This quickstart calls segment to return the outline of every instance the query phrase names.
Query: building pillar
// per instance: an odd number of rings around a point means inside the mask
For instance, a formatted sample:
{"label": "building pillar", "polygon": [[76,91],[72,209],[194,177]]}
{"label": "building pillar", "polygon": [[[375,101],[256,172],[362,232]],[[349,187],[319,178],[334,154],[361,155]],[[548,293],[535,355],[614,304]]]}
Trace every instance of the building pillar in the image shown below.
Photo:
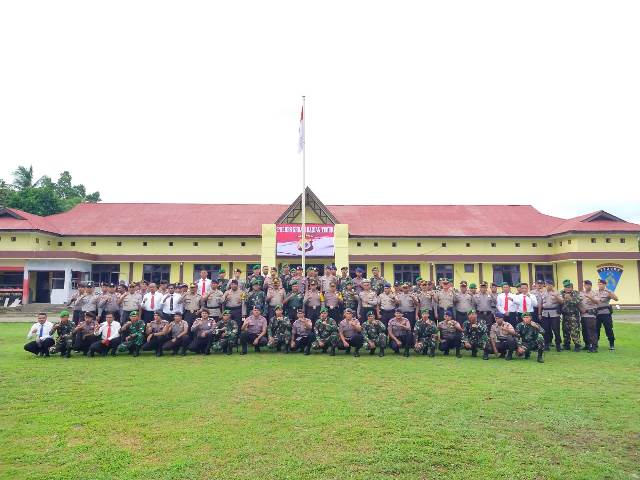
{"label": "building pillar", "polygon": [[581,291],[583,282],[583,267],[582,263],[584,263],[580,260],[579,259],[576,263],[577,267],[577,281],[578,285],[576,287],[577,291]]}
{"label": "building pillar", "polygon": [[30,272],[27,266],[28,265],[25,265],[23,273],[23,285],[22,304],[28,304],[29,302],[29,288],[30,284],[29,280]]}
{"label": "building pillar", "polygon": [[335,265],[339,271],[343,267],[349,267],[349,241],[348,224],[334,224]]}
{"label": "building pillar", "polygon": [[70,267],[66,267],[64,271],[65,273],[63,289],[64,291],[64,301],[65,303],[69,301],[71,297],[72,277],[72,271]]}
{"label": "building pillar", "polygon": [[260,263],[261,265],[276,266],[276,224],[262,224],[261,243],[261,254]]}
{"label": "building pillar", "polygon": [[478,267],[479,283],[482,283],[484,279],[483,274],[483,265],[480,261],[480,263],[478,263]]}

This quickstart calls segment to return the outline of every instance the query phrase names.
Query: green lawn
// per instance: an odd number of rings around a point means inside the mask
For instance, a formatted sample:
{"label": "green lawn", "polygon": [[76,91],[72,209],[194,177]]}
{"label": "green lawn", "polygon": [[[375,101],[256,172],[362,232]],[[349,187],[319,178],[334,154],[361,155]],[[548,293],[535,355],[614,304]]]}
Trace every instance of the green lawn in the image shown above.
{"label": "green lawn", "polygon": [[152,479],[259,478],[324,479],[355,478],[575,479],[638,478],[640,471],[640,324],[616,324],[618,351],[594,354],[568,352],[547,354],[545,364],[522,360],[511,361],[447,357],[353,357],[265,353],[226,357],[218,355],[156,358],[148,353],[139,358],[37,358],[21,350],[28,325],[0,323],[0,478],[79,479],[148,478]]}

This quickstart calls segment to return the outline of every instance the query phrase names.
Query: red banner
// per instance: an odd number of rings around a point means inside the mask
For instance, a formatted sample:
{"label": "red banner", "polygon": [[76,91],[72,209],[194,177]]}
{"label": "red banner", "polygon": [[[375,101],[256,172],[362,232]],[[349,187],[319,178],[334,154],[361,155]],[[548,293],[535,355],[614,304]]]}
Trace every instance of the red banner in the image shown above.
{"label": "red banner", "polygon": [[306,238],[304,242],[302,241],[302,229],[300,224],[284,224],[276,226],[276,256],[301,256],[304,243],[305,255],[311,257],[329,257],[334,256],[334,225],[312,224],[306,224]]}

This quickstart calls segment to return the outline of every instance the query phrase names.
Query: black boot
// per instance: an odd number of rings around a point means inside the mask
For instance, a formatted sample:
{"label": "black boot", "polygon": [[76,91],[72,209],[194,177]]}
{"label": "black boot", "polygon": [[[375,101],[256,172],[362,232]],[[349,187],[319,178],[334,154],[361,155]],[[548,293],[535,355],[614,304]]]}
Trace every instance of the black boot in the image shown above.
{"label": "black boot", "polygon": [[375,348],[368,350],[371,352],[368,354],[373,355],[375,354]]}
{"label": "black boot", "polygon": [[289,354],[290,352],[290,345],[291,344],[287,343],[285,345],[285,354]]}
{"label": "black boot", "polygon": [[435,357],[435,348],[433,347],[429,349],[429,357]]}
{"label": "black boot", "polygon": [[225,354],[229,356],[232,355],[233,349],[233,345],[232,345],[229,343],[228,342],[225,348]]}
{"label": "black boot", "polygon": [[574,350],[574,352],[580,352],[582,349],[583,348],[579,345],[575,345]]}
{"label": "black boot", "polygon": [[455,354],[457,358],[461,358],[462,356],[460,352],[460,348],[456,348],[455,350],[456,352]]}
{"label": "black boot", "polygon": [[139,346],[135,346],[133,352],[133,357],[137,357],[139,356],[140,348]]}
{"label": "black boot", "polygon": [[356,348],[353,355],[355,357],[359,357],[360,355],[359,351],[360,349],[361,348]]}
{"label": "black boot", "polygon": [[445,356],[449,356],[449,349],[445,349],[443,355]]}
{"label": "black boot", "polygon": [[543,354],[543,350],[541,349],[538,350],[537,362],[542,363],[544,363]]}
{"label": "black boot", "polygon": [[595,353],[596,351],[596,350],[594,346],[590,344],[588,350],[589,353]]}
{"label": "black boot", "polygon": [[381,347],[379,350],[378,356],[380,357],[384,357],[385,353],[385,349]]}
{"label": "black boot", "polygon": [[186,356],[187,352],[187,347],[182,347],[180,352],[181,356]]}
{"label": "black boot", "polygon": [[351,355],[351,349],[349,346],[347,349],[346,347],[345,354],[349,355],[350,353]]}
{"label": "black boot", "polygon": [[525,359],[529,359],[531,354],[531,353],[528,349],[525,353],[524,357]]}
{"label": "black boot", "polygon": [[557,344],[556,347],[556,351],[558,352],[562,352],[563,349],[562,348],[560,344]]}
{"label": "black boot", "polygon": [[513,352],[512,350],[508,350],[506,355],[505,360],[507,360],[509,361],[513,359]]}
{"label": "black boot", "polygon": [[311,346],[308,342],[304,349],[304,355],[310,355],[310,350]]}
{"label": "black boot", "polygon": [[564,343],[563,345],[563,349],[566,350],[570,350],[570,343]]}
{"label": "black boot", "polygon": [[483,355],[483,360],[488,360],[489,358],[489,354],[486,352],[484,352]]}
{"label": "black boot", "polygon": [[478,348],[474,347],[473,346],[471,356],[473,357],[477,357],[477,349]]}
{"label": "black boot", "polygon": [[64,354],[64,358],[70,358],[70,353],[71,353],[70,349],[67,349]]}
{"label": "black boot", "polygon": [[160,357],[163,356],[163,352],[162,348],[157,348],[155,353],[156,357]]}
{"label": "black boot", "polygon": [[409,357],[409,348],[408,346],[404,348],[404,357]]}
{"label": "black boot", "polygon": [[615,349],[614,344],[614,340],[613,340],[609,342],[609,349],[610,351],[614,351]]}
{"label": "black boot", "polygon": [[332,346],[330,352],[329,356],[330,355],[331,356],[335,356],[335,352],[336,348]]}

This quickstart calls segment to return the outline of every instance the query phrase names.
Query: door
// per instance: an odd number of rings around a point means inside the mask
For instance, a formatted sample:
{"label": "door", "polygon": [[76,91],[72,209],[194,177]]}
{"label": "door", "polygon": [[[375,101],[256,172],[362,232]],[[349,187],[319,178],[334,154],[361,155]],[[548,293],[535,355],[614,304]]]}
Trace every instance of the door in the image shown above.
{"label": "door", "polygon": [[35,303],[50,303],[50,297],[51,293],[50,284],[50,272],[46,272],[38,271],[36,274],[36,282]]}

